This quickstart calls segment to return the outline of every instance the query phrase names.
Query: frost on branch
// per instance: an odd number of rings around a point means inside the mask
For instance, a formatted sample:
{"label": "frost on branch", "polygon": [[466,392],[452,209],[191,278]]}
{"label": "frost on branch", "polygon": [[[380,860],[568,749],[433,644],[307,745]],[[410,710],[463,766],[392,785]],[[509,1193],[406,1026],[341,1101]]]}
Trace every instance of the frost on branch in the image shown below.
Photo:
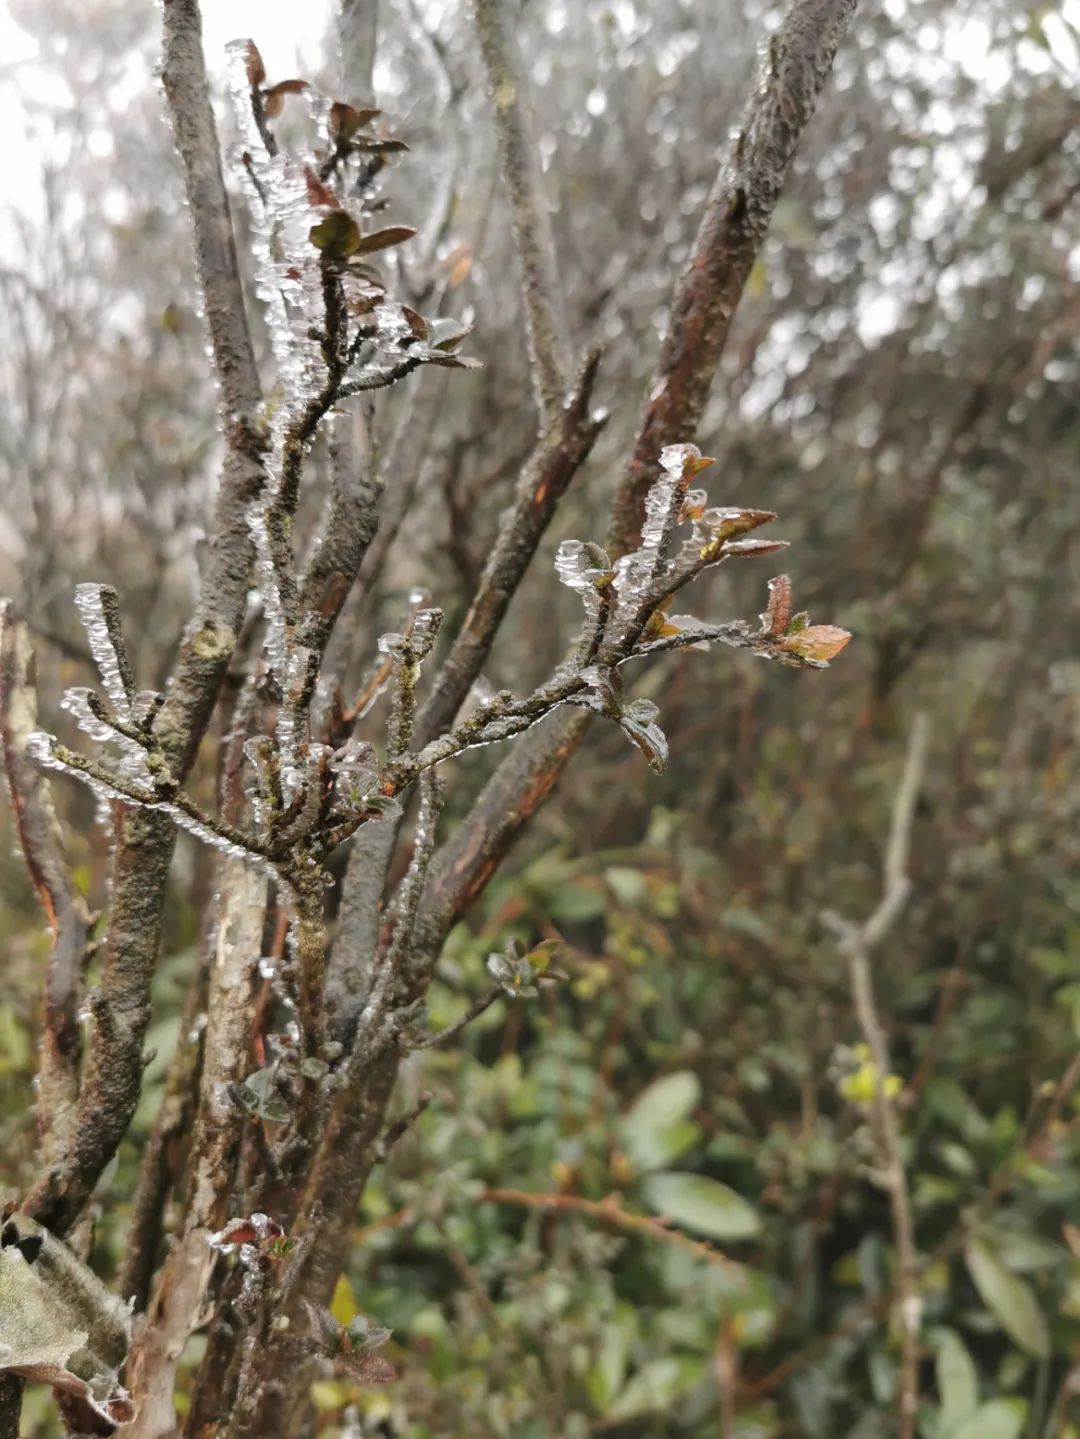
{"label": "frost on branch", "polygon": [[709,507],[705,491],[689,488],[694,477],[712,463],[691,444],[667,446],[661,454],[661,474],[648,493],[640,546],[611,565],[606,552],[598,545],[572,540],[561,543],[554,564],[560,580],[580,596],[586,609],[586,626],[573,658],[559,673],[578,681],[562,702],[591,708],[615,721],[658,773],[667,765],[668,749],[655,704],[646,699],[625,699],[619,668],[630,659],[680,648],[705,648],[717,641],[793,664],[819,668],[843,648],[850,635],[832,626],[806,627],[805,615],[789,621],[791,583],[785,576],[771,582],[772,599],[757,635],[742,620],[709,625],[689,615],[668,613],[674,594],[701,573],[731,558],[768,553],[784,547],[784,542],[751,538],[752,532],[776,518],[774,512],[748,508]]}
{"label": "frost on branch", "polygon": [[[267,665],[280,687],[292,686],[306,663],[293,655],[302,626],[291,536],[304,458],[323,418],[348,396],[392,384],[422,364],[466,368],[476,363],[458,353],[468,327],[453,318],[429,319],[390,297],[382,274],[368,259],[408,241],[415,231],[403,225],[368,227],[368,217],[376,208],[375,180],[390,154],[408,149],[401,142],[371,132],[381,112],[329,101],[302,80],[267,86],[262,58],[250,40],[231,45],[231,92],[241,134],[240,163],[254,190],[252,209],[257,292],[264,306],[278,374],[269,414],[268,485],[250,515],[267,626]],[[282,151],[270,126],[290,95],[305,109],[313,139],[306,154],[296,155]],[[300,780],[292,757],[297,740],[287,704],[282,711],[283,788],[288,799],[295,794]]]}

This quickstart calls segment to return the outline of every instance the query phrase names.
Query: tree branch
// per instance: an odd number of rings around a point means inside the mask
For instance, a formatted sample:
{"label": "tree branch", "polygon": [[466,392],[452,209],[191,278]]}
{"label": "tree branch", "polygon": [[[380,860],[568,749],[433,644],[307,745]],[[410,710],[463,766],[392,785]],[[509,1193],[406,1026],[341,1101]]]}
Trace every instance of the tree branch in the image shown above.
{"label": "tree branch", "polygon": [[[664,444],[691,439],[701,415],[734,312],[759,249],[797,145],[854,12],[856,0],[796,0],[772,42],[760,87],[747,105],[741,143],[736,143],[714,186],[691,259],[677,285],[656,377],[649,390],[630,467],[615,505],[612,534],[617,554],[637,547],[646,497]],[[584,736],[589,719],[575,712],[561,715],[522,738],[498,768],[468,817],[458,826],[435,866],[426,908],[428,943],[440,945],[448,927],[479,895],[525,825],[555,786]]]}
{"label": "tree branch", "polygon": [[68,1139],[76,1104],[81,1041],[77,1015],[81,977],[87,949],[89,915],[84,901],[72,883],[60,828],[45,775],[26,753],[28,736],[37,729],[35,659],[26,623],[16,619],[11,601],[0,602],[0,740],[16,829],[27,868],[50,928],[51,946],[45,985],[44,1029],[40,1063],[37,1119],[45,1163],[53,1162]]}
{"label": "tree branch", "polygon": [[453,723],[454,717],[481,671],[506,612],[565,491],[587,457],[606,420],[606,415],[590,413],[589,408],[601,354],[596,348],[588,356],[572,393],[561,410],[558,426],[545,436],[520,476],[513,504],[504,512],[495,541],[476,594],[417,724],[416,745],[421,747]]}
{"label": "tree branch", "polygon": [[527,92],[516,38],[505,20],[503,0],[473,0],[476,30],[493,100],[493,114],[503,177],[510,199],[514,233],[521,269],[530,363],[534,392],[544,430],[557,419],[565,385],[567,343],[563,318],[560,313],[557,263],[551,226],[531,130]]}
{"label": "tree branch", "polygon": [[692,439],[699,424],[743,289],[763,243],[798,144],[832,68],[834,56],[855,12],[856,0],[795,0],[779,30],[769,38],[755,89],[709,198],[690,257],[676,287],[667,331],[645,405],[628,473],[620,490],[614,511],[612,545],[617,554],[634,549],[640,536],[645,497],[656,474],[657,457],[664,445]]}
{"label": "tree branch", "polygon": [[208,1017],[198,1113],[192,1143],[183,1230],[170,1251],[128,1364],[129,1383],[139,1411],[129,1430],[130,1439],[165,1439],[176,1431],[173,1397],[176,1365],[196,1319],[215,1256],[208,1239],[224,1223],[227,1211],[243,1117],[227,1096],[232,1085],[242,1081],[247,1070],[256,957],[260,952],[266,900],[266,880],[241,861],[229,860],[222,875],[221,905],[207,1006]]}
{"label": "tree branch", "polygon": [[[198,271],[225,420],[226,451],[211,546],[196,611],[186,630],[154,733],[178,781],[185,777],[208,723],[243,620],[253,551],[247,515],[265,480],[260,460],[265,444],[256,420],[261,394],[247,323],[201,41],[201,19],[197,0],[165,0],[163,83],[183,168],[194,235]],[[167,816],[117,806],[111,911],[101,985],[93,1007],[97,1023],[77,1107],[73,1143],[43,1177],[25,1203],[26,1210],[60,1236],[73,1224],[128,1126],[141,1090],[143,1041],[150,1016],[150,983],[159,951],[162,909],[175,834]]]}

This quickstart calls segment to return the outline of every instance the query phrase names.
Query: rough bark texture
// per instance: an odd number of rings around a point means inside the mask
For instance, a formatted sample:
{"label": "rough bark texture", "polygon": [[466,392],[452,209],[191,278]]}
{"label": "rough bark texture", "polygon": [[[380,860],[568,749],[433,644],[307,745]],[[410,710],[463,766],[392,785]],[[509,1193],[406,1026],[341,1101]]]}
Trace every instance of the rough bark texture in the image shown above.
{"label": "rough bark texture", "polygon": [[222,873],[222,904],[209,983],[206,1037],[198,1116],[192,1142],[184,1226],[169,1254],[128,1363],[129,1384],[138,1409],[137,1420],[126,1430],[131,1439],[166,1439],[176,1428],[173,1398],[176,1365],[198,1313],[215,1256],[208,1239],[226,1220],[243,1114],[228,1098],[229,1087],[241,1081],[247,1072],[253,997],[266,905],[266,879],[241,861],[229,860]]}
{"label": "rough bark texture", "polygon": [[[207,726],[242,623],[253,551],[246,516],[264,481],[260,458],[264,444],[255,421],[261,395],[248,328],[201,42],[201,17],[196,0],[166,0],[164,7],[164,86],[182,162],[195,239],[197,264],[217,378],[221,389],[227,446],[211,544],[196,612],[187,629],[155,731],[177,779],[186,774]],[[161,814],[117,808],[111,910],[104,971],[93,1005],[95,1028],[86,1073],[80,1090],[71,1143],[24,1203],[26,1210],[62,1236],[73,1225],[129,1124],[141,1089],[144,1039],[150,1016],[150,983],[159,951],[162,907],[175,836],[171,822]]]}

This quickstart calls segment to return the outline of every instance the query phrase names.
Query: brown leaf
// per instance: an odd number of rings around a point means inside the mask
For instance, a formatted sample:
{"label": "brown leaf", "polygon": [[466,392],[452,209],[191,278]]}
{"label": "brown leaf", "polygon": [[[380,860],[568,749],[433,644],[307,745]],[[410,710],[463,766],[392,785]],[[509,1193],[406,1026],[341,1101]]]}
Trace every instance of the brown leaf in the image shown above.
{"label": "brown leaf", "polygon": [[800,658],[827,663],[844,649],[852,637],[850,632],[832,625],[812,625],[795,634],[787,636],[780,641],[779,648]]}
{"label": "brown leaf", "polygon": [[253,87],[261,85],[266,77],[265,67],[260,53],[254,42],[249,40],[246,45],[245,56],[245,67],[248,80]]}
{"label": "brown leaf", "polygon": [[339,143],[348,142],[357,131],[365,126],[382,113],[378,108],[358,109],[344,102],[336,102],[331,105],[329,116],[329,128],[331,136]]}
{"label": "brown leaf", "polygon": [[450,289],[455,289],[463,283],[471,271],[473,264],[473,258],[470,248],[465,244],[458,244],[450,253],[442,263],[447,272],[447,284]]}
{"label": "brown leaf", "polygon": [[349,1370],[361,1384],[371,1387],[381,1386],[394,1382],[398,1377],[395,1369],[387,1360],[376,1354],[365,1353],[350,1361],[347,1366]]}
{"label": "brown leaf", "polygon": [[264,91],[262,96],[265,115],[269,118],[275,118],[282,112],[285,95],[301,93],[309,88],[308,82],[300,79],[290,79],[278,83]]}
{"label": "brown leaf", "polygon": [[357,248],[358,253],[366,254],[398,245],[413,237],[417,233],[413,228],[406,226],[395,226],[382,229],[362,237]]}
{"label": "brown leaf", "polygon": [[409,325],[412,332],[418,339],[425,340],[429,338],[429,326],[423,316],[409,306],[403,304],[400,308]]}

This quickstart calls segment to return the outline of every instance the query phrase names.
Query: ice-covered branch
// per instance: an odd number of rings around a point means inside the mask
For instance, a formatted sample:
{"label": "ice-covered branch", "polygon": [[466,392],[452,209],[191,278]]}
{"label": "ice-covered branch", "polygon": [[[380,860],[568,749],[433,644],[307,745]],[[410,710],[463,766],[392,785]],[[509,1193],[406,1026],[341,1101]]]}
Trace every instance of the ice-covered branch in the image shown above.
{"label": "ice-covered branch", "polygon": [[650,384],[631,461],[614,510],[612,546],[618,555],[634,548],[645,518],[645,500],[654,478],[661,448],[695,435],[745,284],[762,246],[794,156],[856,8],[856,0],[795,0],[763,53],[758,80],[709,197],[691,254],[675,289],[666,337]]}

